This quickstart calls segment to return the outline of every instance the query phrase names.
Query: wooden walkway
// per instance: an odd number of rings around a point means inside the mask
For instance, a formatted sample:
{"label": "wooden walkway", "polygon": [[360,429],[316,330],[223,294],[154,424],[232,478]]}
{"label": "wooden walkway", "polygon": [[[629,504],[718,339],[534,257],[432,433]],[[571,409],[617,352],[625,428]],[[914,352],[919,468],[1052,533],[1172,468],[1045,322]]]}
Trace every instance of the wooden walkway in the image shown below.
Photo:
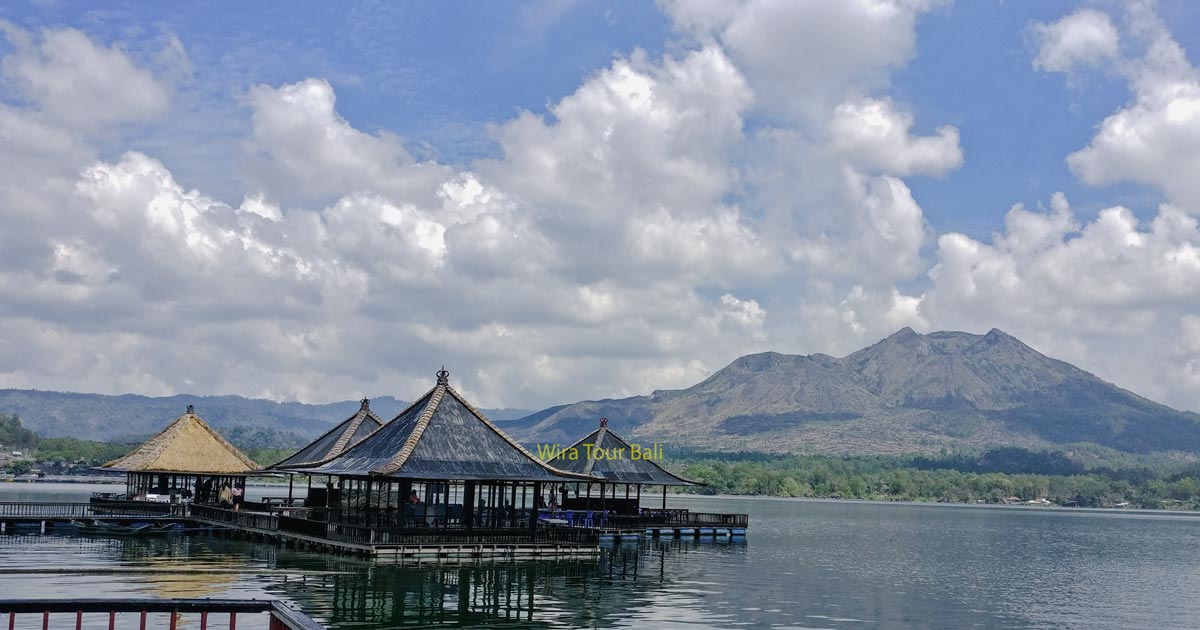
{"label": "wooden walkway", "polygon": [[651,538],[738,539],[745,537],[748,518],[744,515],[689,513],[680,511],[643,517],[617,517],[598,527],[542,527],[537,529],[463,530],[373,528],[341,523],[330,523],[290,517],[284,511],[235,511],[204,505],[126,502],[122,503],[0,502],[0,533],[73,529],[70,521],[92,519],[125,524],[136,522],[177,522],[193,528],[199,526],[221,535],[327,554],[395,560],[500,557],[514,558],[565,557],[593,557],[598,555],[600,542],[620,542]]}

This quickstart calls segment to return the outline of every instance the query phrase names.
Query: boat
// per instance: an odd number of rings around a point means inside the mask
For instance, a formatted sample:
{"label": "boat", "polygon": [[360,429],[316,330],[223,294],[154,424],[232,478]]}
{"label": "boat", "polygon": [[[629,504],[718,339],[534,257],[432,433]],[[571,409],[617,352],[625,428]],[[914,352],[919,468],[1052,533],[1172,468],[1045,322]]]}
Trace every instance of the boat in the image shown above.
{"label": "boat", "polygon": [[148,532],[155,526],[149,524],[125,526],[92,519],[91,522],[75,520],[71,520],[71,524],[79,533],[114,535],[136,535]]}

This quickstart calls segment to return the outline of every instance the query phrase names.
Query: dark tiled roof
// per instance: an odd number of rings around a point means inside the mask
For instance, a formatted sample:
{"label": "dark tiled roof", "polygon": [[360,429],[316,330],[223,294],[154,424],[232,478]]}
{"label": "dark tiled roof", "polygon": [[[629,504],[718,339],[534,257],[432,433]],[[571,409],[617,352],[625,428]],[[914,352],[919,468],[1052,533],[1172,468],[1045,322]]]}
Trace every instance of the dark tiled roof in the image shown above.
{"label": "dark tiled roof", "polygon": [[268,470],[276,470],[319,465],[342,453],[348,448],[353,446],[382,426],[383,422],[369,407],[369,399],[363,399],[360,409],[355,414],[289,457],[269,467]]}
{"label": "dark tiled roof", "polygon": [[390,422],[341,454],[317,466],[292,468],[307,473],[347,476],[387,476],[395,478],[441,480],[496,480],[557,481],[586,479],[580,475],[565,473],[545,463],[507,436],[462,398],[443,378],[438,384]]}
{"label": "dark tiled roof", "polygon": [[[549,462],[559,469],[602,478],[611,483],[632,483],[648,485],[671,485],[680,486],[704,484],[682,478],[667,471],[650,459],[631,459],[632,448],[629,443],[602,424],[598,429],[565,450]],[[604,449],[604,453],[623,452],[622,458],[599,458],[597,449]],[[592,458],[587,457],[588,450],[584,445],[591,445]],[[572,459],[567,455],[573,451],[578,454],[576,459]]]}

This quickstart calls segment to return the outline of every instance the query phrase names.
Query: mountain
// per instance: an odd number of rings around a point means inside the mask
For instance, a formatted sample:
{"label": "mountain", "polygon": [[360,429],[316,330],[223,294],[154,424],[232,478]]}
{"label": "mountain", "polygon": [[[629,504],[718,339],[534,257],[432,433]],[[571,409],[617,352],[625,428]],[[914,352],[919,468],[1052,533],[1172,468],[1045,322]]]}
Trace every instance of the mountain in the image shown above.
{"label": "mountain", "polygon": [[607,417],[613,429],[636,438],[708,450],[779,452],[821,452],[866,454],[931,453],[946,448],[1017,446],[1035,449],[1085,441],[1127,452],[1183,451],[1200,454],[1200,415],[1175,410],[1131,393],[1067,363],[1043,355],[997,328],[983,335],[960,332],[935,332],[923,335],[906,327],[878,343],[841,358],[820,354],[801,356],[770,352],[743,356],[693,387],[616,400],[587,401],[548,409],[504,424],[517,438],[527,442],[570,443],[593,429],[598,418]]}
{"label": "mountain", "polygon": [[[310,404],[253,399],[236,396],[205,396],[179,395],[167,397],[149,397],[129,394],[115,396],[109,395],[8,389],[0,391],[0,414],[18,415],[22,425],[45,437],[70,437],[103,441],[135,441],[150,436],[184,413],[188,404],[194,404],[198,414],[236,444],[243,446],[297,447],[306,443],[356,412],[361,404],[356,400],[324,404]],[[381,418],[391,419],[409,403],[388,396],[371,399],[371,407]],[[517,409],[482,410],[487,417],[503,420],[526,416],[530,411]]]}

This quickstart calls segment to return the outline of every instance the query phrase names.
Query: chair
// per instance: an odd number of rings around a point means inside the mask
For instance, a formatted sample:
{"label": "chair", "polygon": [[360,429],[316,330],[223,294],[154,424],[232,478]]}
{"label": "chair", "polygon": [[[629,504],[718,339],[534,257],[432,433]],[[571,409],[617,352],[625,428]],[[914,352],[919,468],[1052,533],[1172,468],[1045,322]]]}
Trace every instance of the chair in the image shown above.
{"label": "chair", "polygon": [[593,527],[593,510],[588,510],[583,520],[583,527]]}
{"label": "chair", "polygon": [[574,527],[576,525],[575,520],[575,512],[572,510],[563,510],[563,519],[567,521],[568,526]]}

